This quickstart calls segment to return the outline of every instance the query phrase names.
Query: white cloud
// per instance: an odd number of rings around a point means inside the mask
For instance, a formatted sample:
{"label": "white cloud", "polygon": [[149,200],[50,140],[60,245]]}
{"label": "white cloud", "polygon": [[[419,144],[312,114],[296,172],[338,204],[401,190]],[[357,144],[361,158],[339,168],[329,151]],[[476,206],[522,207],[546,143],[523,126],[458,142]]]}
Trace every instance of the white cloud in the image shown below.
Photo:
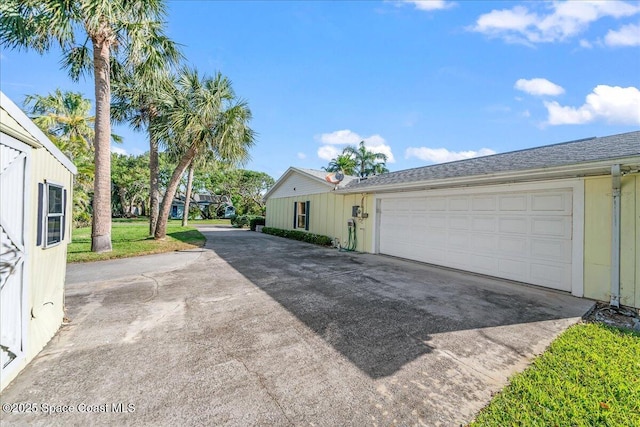
{"label": "white cloud", "polygon": [[334,158],[335,158],[340,154],[342,150],[340,150],[334,146],[332,145],[325,145],[318,148],[317,155],[319,158],[325,160],[330,161]]}
{"label": "white cloud", "polygon": [[540,96],[545,95],[556,96],[565,92],[565,90],[560,86],[544,78],[534,78],[529,80],[525,79],[520,79],[516,81],[514,87],[519,90],[533,95]]}
{"label": "white cloud", "polygon": [[579,107],[561,106],[557,101],[545,102],[544,104],[548,112],[547,124],[553,125],[572,124],[582,124],[600,120],[610,123],[630,125],[640,125],[640,90],[634,87],[628,87],[624,88],[616,86],[598,85],[591,94],[587,95],[585,103]]}
{"label": "white cloud", "polygon": [[640,46],[640,24],[630,24],[621,27],[619,31],[609,30],[605,37],[605,44],[612,46]]}
{"label": "white cloud", "polygon": [[424,11],[443,10],[452,7],[455,3],[443,0],[403,0],[400,2],[407,4],[413,4],[416,9]]}
{"label": "white cloud", "polygon": [[451,151],[445,148],[413,147],[408,147],[405,152],[405,158],[415,157],[422,160],[434,163],[442,163],[495,154],[494,150],[486,148],[482,148],[477,151],[470,150],[468,151]]}
{"label": "white cloud", "polygon": [[587,49],[593,48],[592,43],[585,39],[581,39],[579,42],[580,47]]}
{"label": "white cloud", "polygon": [[492,37],[500,37],[507,42],[529,44],[564,41],[586,31],[590,24],[604,17],[619,18],[631,16],[640,13],[640,5],[614,0],[609,1],[563,1],[527,3],[533,9],[523,6],[515,6],[511,9],[495,10],[480,16],[470,30],[482,33]]}
{"label": "white cloud", "polygon": [[297,158],[303,160],[307,158],[306,154],[302,152],[298,152],[297,154]]}
{"label": "white cloud", "polygon": [[323,134],[315,137],[324,145],[319,148],[317,154],[319,158],[330,161],[343,151],[335,146],[341,145],[346,146],[346,145],[357,146],[361,141],[365,141],[365,146],[375,153],[384,153],[387,157],[387,163],[394,163],[395,159],[393,155],[391,147],[387,144],[384,138],[377,134],[372,135],[368,137],[363,137],[349,129],[345,129]]}
{"label": "white cloud", "polygon": [[357,144],[363,139],[356,133],[350,130],[346,129],[344,130],[340,130],[328,133],[321,134],[318,138],[321,142],[325,144],[338,145],[352,145]]}
{"label": "white cloud", "polygon": [[118,146],[112,145],[111,144],[110,150],[113,154],[114,153],[122,155],[128,155],[128,153],[125,149]]}

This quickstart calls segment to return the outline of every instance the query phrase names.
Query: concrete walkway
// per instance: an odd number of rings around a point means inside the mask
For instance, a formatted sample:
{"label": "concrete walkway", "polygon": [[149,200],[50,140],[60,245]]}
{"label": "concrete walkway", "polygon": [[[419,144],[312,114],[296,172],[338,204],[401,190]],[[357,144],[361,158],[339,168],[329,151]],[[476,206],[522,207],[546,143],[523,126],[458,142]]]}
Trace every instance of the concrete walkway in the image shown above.
{"label": "concrete walkway", "polygon": [[[162,271],[118,277],[127,263],[134,271],[144,264],[138,259],[89,264],[70,274],[75,282],[67,287],[66,302],[70,323],[62,329],[24,372],[1,394],[2,403],[30,402],[37,405],[38,413],[2,414],[2,425],[326,425],[464,425],[505,385],[509,375],[521,370],[561,332],[589,309],[591,302],[559,293],[381,256],[348,253],[243,230],[203,227],[208,242],[204,251],[181,256],[175,269],[168,268],[167,256],[146,256],[144,263],[156,261]],[[54,408],[61,413],[46,415],[41,412]]]}

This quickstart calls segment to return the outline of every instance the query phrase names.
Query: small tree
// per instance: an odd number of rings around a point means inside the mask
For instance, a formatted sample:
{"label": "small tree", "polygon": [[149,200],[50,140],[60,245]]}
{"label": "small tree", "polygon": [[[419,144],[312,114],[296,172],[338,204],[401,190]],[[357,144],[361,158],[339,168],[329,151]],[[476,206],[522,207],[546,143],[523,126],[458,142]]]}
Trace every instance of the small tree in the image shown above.
{"label": "small tree", "polygon": [[174,87],[163,94],[159,119],[152,127],[163,142],[172,146],[179,155],[179,160],[167,186],[160,208],[160,212],[154,236],[158,240],[166,237],[166,228],[172,201],[185,170],[194,159],[207,151],[211,152],[215,158],[234,163],[242,163],[249,158],[248,149],[254,144],[254,131],[247,125],[251,119],[251,113],[246,102],[237,99],[232,89],[230,80],[218,73],[215,77],[201,77],[197,71],[183,68],[176,78]]}

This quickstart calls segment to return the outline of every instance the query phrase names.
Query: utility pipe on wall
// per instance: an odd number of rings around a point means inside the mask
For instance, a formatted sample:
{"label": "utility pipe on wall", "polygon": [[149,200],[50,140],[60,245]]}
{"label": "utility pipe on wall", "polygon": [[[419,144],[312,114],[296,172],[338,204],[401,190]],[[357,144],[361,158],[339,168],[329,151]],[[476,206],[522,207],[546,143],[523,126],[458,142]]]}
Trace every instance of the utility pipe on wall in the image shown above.
{"label": "utility pipe on wall", "polygon": [[612,165],[611,171],[612,177],[612,222],[611,267],[611,291],[610,306],[620,307],[620,246],[621,224],[621,164]]}

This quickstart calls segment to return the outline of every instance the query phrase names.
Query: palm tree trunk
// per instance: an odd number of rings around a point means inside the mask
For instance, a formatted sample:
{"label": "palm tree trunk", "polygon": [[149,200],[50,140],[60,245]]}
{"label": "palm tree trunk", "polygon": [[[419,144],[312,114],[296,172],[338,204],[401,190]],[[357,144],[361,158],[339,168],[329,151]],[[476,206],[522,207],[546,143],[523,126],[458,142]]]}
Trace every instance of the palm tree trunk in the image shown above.
{"label": "palm tree trunk", "polygon": [[160,210],[156,228],[154,235],[154,239],[164,239],[166,236],[166,228],[171,207],[173,199],[175,195],[182,176],[187,167],[196,155],[196,150],[194,147],[190,147],[188,151],[183,155],[175,169],[170,180],[166,191],[160,206]]}
{"label": "palm tree trunk", "polygon": [[150,193],[149,216],[150,225],[149,234],[154,235],[157,225],[159,213],[159,164],[158,143],[152,131],[149,131],[150,155]]}
{"label": "palm tree trunk", "polygon": [[111,235],[111,167],[110,162],[111,158],[110,147],[111,128],[110,121],[110,67],[109,63],[110,51],[109,41],[100,41],[93,39],[94,72],[95,80],[95,135],[94,148],[95,170],[92,227],[92,252],[106,252],[112,250]]}
{"label": "palm tree trunk", "polygon": [[182,227],[186,227],[188,223],[189,210],[190,206],[190,201],[192,192],[192,188],[194,171],[194,163],[193,161],[189,164],[188,171],[188,176],[186,192],[184,209],[182,221]]}

